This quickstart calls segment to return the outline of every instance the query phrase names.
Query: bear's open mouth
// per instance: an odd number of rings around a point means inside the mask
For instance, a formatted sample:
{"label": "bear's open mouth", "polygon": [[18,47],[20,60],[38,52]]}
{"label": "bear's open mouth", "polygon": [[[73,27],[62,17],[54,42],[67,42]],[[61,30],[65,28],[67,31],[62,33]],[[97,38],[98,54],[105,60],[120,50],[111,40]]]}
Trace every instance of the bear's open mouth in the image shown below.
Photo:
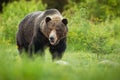
{"label": "bear's open mouth", "polygon": [[50,40],[50,43],[51,45],[55,45],[56,43],[54,40]]}
{"label": "bear's open mouth", "polygon": [[57,45],[59,42],[59,40],[51,40],[49,39],[50,44],[53,45]]}

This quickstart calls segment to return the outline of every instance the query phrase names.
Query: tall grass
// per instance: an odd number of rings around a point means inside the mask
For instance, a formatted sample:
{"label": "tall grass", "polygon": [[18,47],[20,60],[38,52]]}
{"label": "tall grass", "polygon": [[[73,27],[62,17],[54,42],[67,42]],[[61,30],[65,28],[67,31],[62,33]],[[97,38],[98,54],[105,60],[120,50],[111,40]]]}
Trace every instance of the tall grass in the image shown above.
{"label": "tall grass", "polygon": [[[2,45],[2,47],[0,47],[0,51],[3,51],[1,52],[0,53],[0,79],[3,80],[17,80],[15,79],[24,80],[28,79],[31,80],[69,80],[81,80],[79,79],[86,80],[114,80],[119,80],[120,76],[119,78],[120,68],[119,70],[120,64],[120,56],[111,54],[102,56],[102,58],[98,60],[96,56],[97,55],[84,52],[71,52],[73,53],[68,52],[64,55],[63,60],[67,61],[70,64],[66,65],[60,64],[56,64],[56,63],[51,61],[50,54],[47,49],[45,52],[46,52],[45,58],[43,61],[40,56],[35,56],[34,59],[31,59],[25,56],[19,56],[17,50],[16,50],[14,45],[8,45],[10,46]],[[113,73],[115,74],[112,74]]]}

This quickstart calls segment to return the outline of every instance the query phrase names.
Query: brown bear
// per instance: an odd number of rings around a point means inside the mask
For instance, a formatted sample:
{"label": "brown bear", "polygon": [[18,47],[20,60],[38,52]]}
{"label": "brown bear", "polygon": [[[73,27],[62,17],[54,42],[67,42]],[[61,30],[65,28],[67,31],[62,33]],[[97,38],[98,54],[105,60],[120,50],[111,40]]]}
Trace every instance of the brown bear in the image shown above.
{"label": "brown bear", "polygon": [[61,59],[64,51],[65,51],[66,47],[66,37],[68,30],[67,26],[68,22],[67,19],[63,18],[59,11],[56,9],[50,9],[43,11],[39,11],[28,14],[24,19],[20,22],[19,27],[16,38],[17,38],[17,44],[19,52],[20,52],[21,54],[24,49],[31,57],[32,53],[38,53],[42,55],[44,54],[44,50],[46,46],[49,46],[49,49],[51,53],[53,61],[55,59]]}

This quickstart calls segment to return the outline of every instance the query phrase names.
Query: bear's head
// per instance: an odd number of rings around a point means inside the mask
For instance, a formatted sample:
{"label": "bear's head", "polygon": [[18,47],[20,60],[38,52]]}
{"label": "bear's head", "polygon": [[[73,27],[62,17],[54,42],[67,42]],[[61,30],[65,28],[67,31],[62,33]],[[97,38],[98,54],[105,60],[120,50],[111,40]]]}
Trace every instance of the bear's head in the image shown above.
{"label": "bear's head", "polygon": [[65,38],[67,34],[68,30],[67,26],[68,22],[67,19],[61,19],[63,20],[59,19],[51,19],[50,17],[46,17],[45,20],[44,33],[44,35],[48,38],[51,45],[57,45],[61,39]]}

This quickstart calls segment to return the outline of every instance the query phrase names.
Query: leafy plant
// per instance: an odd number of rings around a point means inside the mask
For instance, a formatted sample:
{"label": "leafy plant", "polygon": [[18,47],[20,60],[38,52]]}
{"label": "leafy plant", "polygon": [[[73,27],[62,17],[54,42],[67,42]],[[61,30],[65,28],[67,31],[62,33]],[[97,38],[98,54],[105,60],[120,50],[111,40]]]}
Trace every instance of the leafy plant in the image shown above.
{"label": "leafy plant", "polygon": [[44,4],[43,6],[41,1],[37,1],[37,2],[33,0],[32,1],[28,1],[22,0],[18,2],[15,1],[10,4],[9,4],[5,7],[4,7],[3,11],[3,15],[2,13],[0,19],[1,21],[0,27],[1,26],[0,32],[1,30],[0,34],[0,38],[9,42],[9,43],[13,42],[11,43],[15,43],[15,37],[16,37],[15,35],[17,31],[18,25],[23,18],[29,13],[40,10],[44,10],[45,9],[45,5]]}

